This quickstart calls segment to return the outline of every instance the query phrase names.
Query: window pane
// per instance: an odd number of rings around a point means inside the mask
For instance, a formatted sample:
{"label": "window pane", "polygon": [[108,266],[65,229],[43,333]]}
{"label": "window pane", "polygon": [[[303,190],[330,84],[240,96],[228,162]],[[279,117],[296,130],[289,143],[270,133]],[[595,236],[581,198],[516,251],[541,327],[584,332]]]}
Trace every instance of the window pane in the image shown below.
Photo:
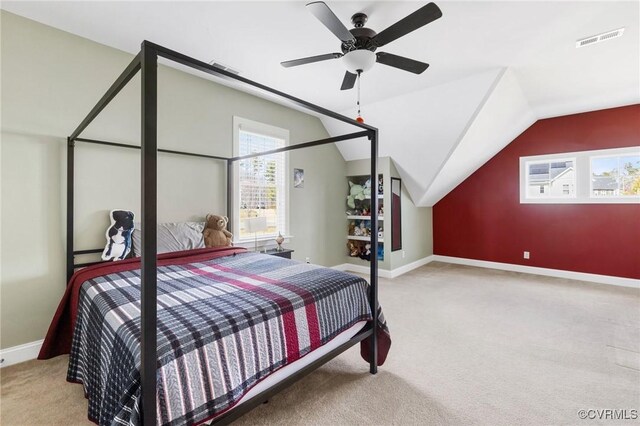
{"label": "window pane", "polygon": [[[239,161],[239,198],[240,202],[239,217],[239,235],[241,239],[254,237],[253,232],[249,232],[247,228],[247,219],[251,217],[265,217],[267,225],[266,229],[255,234],[261,236],[275,235],[279,232],[285,233],[285,195],[285,153],[259,157]],[[239,131],[239,154],[244,155],[262,152],[279,148],[284,146],[284,140],[248,132]]]}
{"label": "window pane", "polygon": [[555,160],[542,162],[527,163],[527,180],[528,184],[527,193],[527,198],[547,198],[558,197],[562,198],[573,197],[575,193],[576,180],[575,169],[573,160]]}
{"label": "window pane", "polygon": [[634,155],[622,155],[624,156],[600,157],[593,157],[591,160],[591,195],[595,197],[613,197],[636,196],[640,195],[640,156]]}

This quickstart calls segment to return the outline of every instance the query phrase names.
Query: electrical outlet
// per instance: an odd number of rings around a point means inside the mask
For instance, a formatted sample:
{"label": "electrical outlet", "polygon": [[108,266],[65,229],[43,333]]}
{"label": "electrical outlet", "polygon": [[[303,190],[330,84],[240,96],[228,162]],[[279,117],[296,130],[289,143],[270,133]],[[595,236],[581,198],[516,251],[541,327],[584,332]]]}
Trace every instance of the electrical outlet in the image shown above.
{"label": "electrical outlet", "polygon": [[524,251],[523,256],[524,259],[530,259],[530,252],[528,251]]}
{"label": "electrical outlet", "polygon": [[305,260],[308,265],[310,262],[310,257],[306,257]]}
{"label": "electrical outlet", "polygon": [[402,257],[404,260],[405,256],[405,252],[406,251],[402,250]]}

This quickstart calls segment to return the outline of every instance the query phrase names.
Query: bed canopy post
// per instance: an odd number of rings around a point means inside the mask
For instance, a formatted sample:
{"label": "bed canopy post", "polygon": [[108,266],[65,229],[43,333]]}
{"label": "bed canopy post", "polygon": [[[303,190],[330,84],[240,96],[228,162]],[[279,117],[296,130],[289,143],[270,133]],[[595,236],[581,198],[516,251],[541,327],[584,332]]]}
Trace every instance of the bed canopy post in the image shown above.
{"label": "bed canopy post", "polygon": [[[378,190],[373,190],[371,196],[371,246],[370,269],[370,306],[373,318],[372,323],[373,333],[370,340],[370,374],[377,374],[378,356],[377,336],[378,324],[378,259],[377,255],[378,243]],[[372,188],[377,188],[377,184],[378,174],[377,170],[378,156],[378,130],[371,130],[368,135],[371,145],[371,180]]]}
{"label": "bed canopy post", "polygon": [[141,290],[141,349],[142,421],[145,426],[156,425],[157,350],[157,249],[156,245],[157,241],[157,75],[158,57],[155,47],[143,41],[141,51],[141,89],[142,107],[141,140],[142,202],[141,206],[142,222]]}
{"label": "bed canopy post", "polygon": [[227,175],[226,179],[227,191],[226,199],[227,207],[226,209],[228,221],[227,225],[227,229],[233,229],[233,174],[233,170],[234,164],[232,160],[228,159],[226,163],[226,169]]}
{"label": "bed canopy post", "polygon": [[67,140],[67,192],[66,207],[67,211],[66,232],[66,281],[68,284],[74,272],[74,210],[74,153],[75,141],[68,137]]}

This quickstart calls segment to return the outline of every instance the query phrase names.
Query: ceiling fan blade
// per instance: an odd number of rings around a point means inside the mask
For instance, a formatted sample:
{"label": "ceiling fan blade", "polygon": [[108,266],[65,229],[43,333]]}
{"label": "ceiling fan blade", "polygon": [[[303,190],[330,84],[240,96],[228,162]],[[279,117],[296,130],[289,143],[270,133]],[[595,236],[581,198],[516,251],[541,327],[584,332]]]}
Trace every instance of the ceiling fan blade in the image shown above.
{"label": "ceiling fan blade", "polygon": [[374,43],[379,47],[383,46],[441,17],[442,13],[438,6],[434,3],[428,3],[428,4],[402,19],[376,35],[373,39]]}
{"label": "ceiling fan blade", "polygon": [[376,62],[386,65],[397,68],[417,74],[420,74],[426,70],[429,66],[429,64],[418,61],[404,57],[383,52],[376,53],[377,58]]}
{"label": "ceiling fan blade", "polygon": [[340,53],[329,53],[331,54],[326,54],[303,58],[281,62],[281,65],[286,68],[291,67],[312,63],[327,60],[340,58],[344,55]]}
{"label": "ceiling fan blade", "polygon": [[349,73],[351,72],[346,71],[341,87],[341,90],[348,90],[353,88],[355,84],[357,78],[357,74]]}
{"label": "ceiling fan blade", "polygon": [[308,3],[306,6],[311,13],[319,20],[340,40],[346,43],[355,43],[355,38],[327,5],[321,1]]}

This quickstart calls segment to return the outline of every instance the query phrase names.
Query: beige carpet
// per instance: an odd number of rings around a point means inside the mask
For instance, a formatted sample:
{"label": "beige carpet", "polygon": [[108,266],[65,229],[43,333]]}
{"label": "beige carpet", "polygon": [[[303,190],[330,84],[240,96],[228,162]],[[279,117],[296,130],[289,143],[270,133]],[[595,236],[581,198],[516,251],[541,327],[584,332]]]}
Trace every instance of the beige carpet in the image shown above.
{"label": "beige carpet", "polygon": [[[380,279],[380,298],[391,329],[393,345],[387,362],[376,376],[368,375],[368,365],[359,358],[358,349],[352,349],[241,419],[237,424],[320,425],[372,424],[423,425],[460,424],[501,425],[596,424],[600,422],[578,419],[579,409],[640,409],[640,291],[508,272],[433,263],[393,280]],[[61,425],[86,424],[86,405],[81,386],[65,382],[67,357],[47,361],[34,361],[1,369],[1,425]],[[637,424],[634,420],[616,423]]]}

